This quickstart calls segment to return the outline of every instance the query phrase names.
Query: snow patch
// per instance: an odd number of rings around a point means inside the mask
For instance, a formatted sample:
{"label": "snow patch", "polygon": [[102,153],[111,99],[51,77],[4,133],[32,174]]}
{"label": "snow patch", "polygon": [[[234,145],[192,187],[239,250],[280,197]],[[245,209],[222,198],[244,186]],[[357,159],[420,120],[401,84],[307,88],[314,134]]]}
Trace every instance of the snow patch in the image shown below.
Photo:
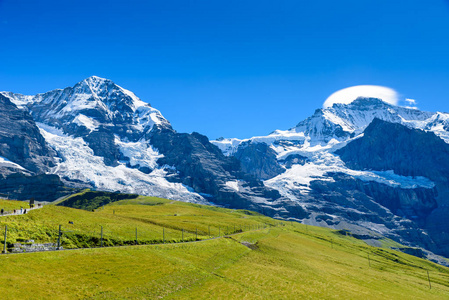
{"label": "snow patch", "polygon": [[310,184],[313,180],[334,181],[331,177],[327,177],[328,173],[343,173],[366,182],[373,181],[393,187],[408,189],[412,189],[420,187],[429,189],[435,186],[433,182],[427,178],[419,176],[415,177],[397,175],[392,171],[358,171],[347,168],[344,163],[339,157],[329,152],[319,152],[308,158],[311,161],[303,165],[294,165],[283,173],[271,179],[264,182],[266,186],[279,190],[282,195],[291,199],[296,199],[293,192],[298,191],[306,194],[311,191]]}
{"label": "snow patch", "polygon": [[96,130],[99,126],[99,122],[92,118],[86,116],[82,114],[78,114],[73,121],[76,124],[80,126],[83,126],[90,130],[91,132]]}
{"label": "snow patch", "polygon": [[8,159],[1,156],[0,157],[0,167],[13,168],[22,170],[26,171],[26,169],[21,166],[20,165],[9,160]]}
{"label": "snow patch", "polygon": [[238,192],[239,190],[239,185],[238,181],[228,181],[224,184],[232,189]]}
{"label": "snow patch", "polygon": [[132,142],[125,142],[120,140],[117,135],[115,138],[115,143],[119,148],[120,152],[126,157],[129,158],[129,163],[131,167],[138,167],[142,168],[145,167],[151,170],[157,167],[157,160],[163,157],[163,155],[158,153],[151,145],[144,141]]}

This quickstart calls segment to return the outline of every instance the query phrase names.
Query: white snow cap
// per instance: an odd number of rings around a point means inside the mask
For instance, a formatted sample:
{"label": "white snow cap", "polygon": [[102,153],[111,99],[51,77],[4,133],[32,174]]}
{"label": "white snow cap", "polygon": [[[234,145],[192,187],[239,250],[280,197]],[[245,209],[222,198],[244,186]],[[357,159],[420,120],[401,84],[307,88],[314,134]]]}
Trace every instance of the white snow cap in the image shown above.
{"label": "white snow cap", "polygon": [[398,105],[398,93],[394,90],[390,88],[381,86],[369,85],[360,85],[346,88],[338,91],[329,96],[323,104],[323,108],[327,108],[331,107],[336,103],[348,104],[360,97],[371,98],[377,98],[382,100],[387,103],[394,105]]}

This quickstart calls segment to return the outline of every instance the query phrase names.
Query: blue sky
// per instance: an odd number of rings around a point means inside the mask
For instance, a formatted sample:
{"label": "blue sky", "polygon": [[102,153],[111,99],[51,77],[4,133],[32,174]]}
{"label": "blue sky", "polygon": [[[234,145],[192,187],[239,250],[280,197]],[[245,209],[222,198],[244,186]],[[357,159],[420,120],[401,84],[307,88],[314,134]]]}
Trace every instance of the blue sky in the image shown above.
{"label": "blue sky", "polygon": [[286,129],[292,127],[319,108],[330,94],[340,89],[356,85],[380,85],[395,89],[402,97],[417,99],[419,109],[449,112],[449,2],[445,0],[307,1],[209,1],[132,1],[45,1],[0,0],[0,89],[26,94],[34,94],[72,85],[91,75],[105,77],[134,92],[143,100],[151,103],[181,132],[198,131],[213,139],[221,136],[241,138],[267,134],[276,129]]}

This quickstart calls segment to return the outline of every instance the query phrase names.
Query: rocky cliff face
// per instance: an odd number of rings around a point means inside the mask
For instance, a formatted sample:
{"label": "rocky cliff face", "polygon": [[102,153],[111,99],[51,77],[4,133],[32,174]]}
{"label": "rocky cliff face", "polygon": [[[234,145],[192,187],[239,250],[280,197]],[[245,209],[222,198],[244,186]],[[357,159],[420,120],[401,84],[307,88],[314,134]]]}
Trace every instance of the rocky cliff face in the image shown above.
{"label": "rocky cliff face", "polygon": [[44,173],[51,167],[55,165],[54,159],[55,153],[47,144],[31,116],[27,111],[20,109],[7,98],[0,94],[0,156],[6,158],[11,161],[34,173]]}
{"label": "rocky cliff face", "polygon": [[378,189],[373,192],[380,194],[377,198],[387,207],[397,214],[415,221],[422,227],[427,229],[432,238],[441,242],[438,251],[449,257],[449,249],[446,241],[441,241],[441,233],[449,232],[449,223],[443,215],[449,203],[448,193],[449,175],[449,145],[433,133],[415,129],[410,129],[403,126],[375,119],[366,129],[363,137],[352,142],[336,152],[348,166],[354,169],[387,170],[392,170],[396,173],[408,176],[425,176],[435,183],[434,193],[430,198],[423,194],[424,190],[415,190],[416,194],[405,197],[399,197],[381,198],[382,193]]}
{"label": "rocky cliff face", "polygon": [[46,174],[32,175],[25,175],[21,173],[15,173],[5,177],[4,179],[0,180],[0,190],[2,194],[7,195],[10,199],[25,200],[33,198],[38,201],[51,201],[59,198],[79,191],[79,188],[70,188],[64,185],[59,176]]}
{"label": "rocky cliff face", "polygon": [[329,173],[328,175],[333,181],[316,180],[311,183],[312,191],[305,199],[308,210],[312,212],[308,223],[353,231],[364,239],[369,241],[376,238],[376,234],[381,234],[392,239],[405,244],[419,246],[437,253],[443,254],[438,244],[428,235],[423,227],[426,219],[437,206],[435,189],[406,189],[393,187],[375,182],[365,182],[342,173]]}
{"label": "rocky cliff face", "polygon": [[284,172],[284,168],[280,165],[276,158],[276,152],[272,149],[265,143],[251,143],[248,145],[244,145],[243,147],[239,147],[237,151],[233,156],[239,161],[243,171],[252,175],[261,180],[266,180],[274,177]]}
{"label": "rocky cliff face", "polygon": [[367,127],[362,138],[353,141],[343,148],[335,151],[350,168],[355,169],[392,170],[397,174],[408,176],[424,176],[437,181],[443,180],[446,184],[449,176],[449,145],[433,133],[417,129],[410,129],[402,125],[388,122],[378,119],[374,119],[372,123]]}

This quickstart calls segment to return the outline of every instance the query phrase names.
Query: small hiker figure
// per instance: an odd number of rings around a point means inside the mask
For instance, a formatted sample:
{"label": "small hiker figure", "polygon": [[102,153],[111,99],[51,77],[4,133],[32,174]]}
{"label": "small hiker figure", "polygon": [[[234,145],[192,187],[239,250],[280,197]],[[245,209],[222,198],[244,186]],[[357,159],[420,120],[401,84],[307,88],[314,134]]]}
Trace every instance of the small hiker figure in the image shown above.
{"label": "small hiker figure", "polygon": [[14,214],[16,214],[16,209],[14,209]]}
{"label": "small hiker figure", "polygon": [[27,212],[25,208],[24,210],[24,214],[28,213]]}
{"label": "small hiker figure", "polygon": [[21,207],[20,210],[20,214],[24,213],[23,212],[23,207]]}
{"label": "small hiker figure", "polygon": [[1,211],[1,215],[5,214],[4,213],[4,209],[2,207]]}

